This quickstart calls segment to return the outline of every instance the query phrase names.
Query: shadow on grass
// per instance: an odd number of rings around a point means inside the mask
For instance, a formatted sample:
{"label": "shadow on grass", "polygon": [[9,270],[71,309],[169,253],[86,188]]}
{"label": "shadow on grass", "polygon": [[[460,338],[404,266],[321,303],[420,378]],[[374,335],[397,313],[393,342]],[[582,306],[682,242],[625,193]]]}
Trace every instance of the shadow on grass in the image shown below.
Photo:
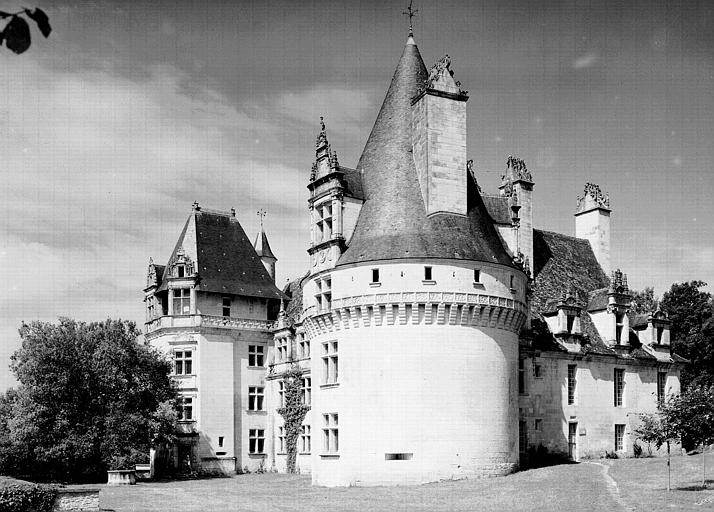
{"label": "shadow on grass", "polygon": [[714,484],[714,480],[707,479],[709,480],[705,480],[705,486],[703,487],[700,485],[693,485],[680,487],[676,487],[675,490],[686,491],[697,491],[710,490],[714,490],[714,486],[711,484]]}

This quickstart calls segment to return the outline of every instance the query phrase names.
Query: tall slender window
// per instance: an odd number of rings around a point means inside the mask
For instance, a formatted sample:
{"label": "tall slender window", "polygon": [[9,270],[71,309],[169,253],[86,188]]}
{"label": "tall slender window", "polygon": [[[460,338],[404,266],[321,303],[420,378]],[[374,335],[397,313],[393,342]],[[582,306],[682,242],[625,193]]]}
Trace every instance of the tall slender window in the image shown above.
{"label": "tall slender window", "polygon": [[624,451],[624,442],[625,424],[615,424],[615,451]]}
{"label": "tall slender window", "polygon": [[302,380],[301,395],[303,405],[311,405],[311,377],[303,377]]}
{"label": "tall slender window", "polygon": [[300,453],[310,453],[311,449],[311,425],[302,425],[300,435],[300,444],[299,448]]}
{"label": "tall slender window", "polygon": [[248,367],[260,367],[264,366],[264,346],[260,345],[249,345],[248,360]]}
{"label": "tall slender window", "polygon": [[323,342],[323,353],[322,357],[323,365],[323,384],[332,384],[337,383],[338,377],[338,341]]}
{"label": "tall slender window", "polygon": [[429,281],[431,281],[433,277],[432,274],[432,267],[428,266],[425,266],[424,269],[424,280]]}
{"label": "tall slender window", "polygon": [[179,407],[178,420],[183,421],[193,421],[193,399],[190,397],[179,397]]}
{"label": "tall slender window", "polygon": [[575,404],[576,380],[576,375],[577,365],[568,365],[568,383],[567,381],[568,387],[568,404],[571,405]]}
{"label": "tall slender window", "polygon": [[624,375],[625,369],[614,369],[614,407],[622,407],[623,405],[624,385],[625,387]]}
{"label": "tall slender window", "polygon": [[623,337],[624,321],[624,313],[616,313],[616,340],[617,344],[622,344],[626,341]]}
{"label": "tall slender window", "polygon": [[480,269],[474,269],[474,282],[476,283],[480,283]]}
{"label": "tall slender window", "polygon": [[518,366],[518,378],[519,394],[525,394],[525,387],[526,389],[525,380],[525,359],[519,359]]}
{"label": "tall slender window", "polygon": [[657,400],[659,404],[664,403],[665,399],[667,374],[666,372],[658,372],[657,377]]}
{"label": "tall slender window", "polygon": [[372,283],[378,283],[380,277],[378,268],[373,268],[372,271]]}
{"label": "tall slender window", "polygon": [[222,316],[226,317],[230,317],[231,315],[231,298],[229,297],[223,297],[222,300]]}

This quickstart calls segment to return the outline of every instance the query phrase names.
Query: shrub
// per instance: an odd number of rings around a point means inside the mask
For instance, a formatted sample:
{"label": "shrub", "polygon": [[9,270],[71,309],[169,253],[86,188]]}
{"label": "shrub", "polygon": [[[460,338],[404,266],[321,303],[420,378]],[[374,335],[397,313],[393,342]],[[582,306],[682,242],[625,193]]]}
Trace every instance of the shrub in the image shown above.
{"label": "shrub", "polygon": [[35,485],[23,485],[13,484],[4,487],[0,487],[0,509],[4,512],[25,512],[29,511],[44,512],[51,512],[53,508],[54,503],[58,490],[54,487]]}
{"label": "shrub", "polygon": [[637,442],[633,442],[633,453],[635,458],[638,458],[642,457],[643,453],[643,449],[641,445],[640,446]]}
{"label": "shrub", "polygon": [[617,459],[619,458],[617,453],[614,451],[611,452],[606,450],[605,454],[605,458],[608,459]]}

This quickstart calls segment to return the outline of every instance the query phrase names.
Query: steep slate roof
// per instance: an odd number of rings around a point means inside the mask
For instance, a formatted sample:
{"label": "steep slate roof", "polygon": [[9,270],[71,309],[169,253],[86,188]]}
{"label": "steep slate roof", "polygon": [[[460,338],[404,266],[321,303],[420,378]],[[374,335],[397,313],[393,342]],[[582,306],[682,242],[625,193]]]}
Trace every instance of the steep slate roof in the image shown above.
{"label": "steep slate roof", "polygon": [[345,195],[359,199],[364,199],[364,193],[362,185],[362,179],[361,175],[357,170],[341,166],[340,165],[339,171],[343,173],[347,188],[345,191]]}
{"label": "steep slate roof", "polygon": [[467,216],[440,214],[427,218],[412,153],[411,126],[411,101],[427,77],[427,71],[413,38],[409,37],[374,125],[357,166],[362,178],[365,201],[360,212],[353,235],[346,250],[338,261],[338,266],[352,263],[387,259],[427,257],[487,261],[512,266],[511,260],[503,247],[475,185],[470,179],[465,179],[467,190]]}
{"label": "steep slate roof", "polygon": [[304,279],[309,273],[309,272],[304,275],[291,281],[284,287],[283,291],[290,300],[285,307],[285,311],[288,317],[296,321],[301,315],[303,307],[303,283]]}
{"label": "steep slate roof", "polygon": [[495,195],[482,195],[483,202],[489,214],[495,223],[511,225],[512,223],[511,215],[509,209],[508,200],[505,196]]}
{"label": "steep slate roof", "polygon": [[273,299],[285,298],[284,294],[277,288],[267,272],[254,248],[237,219],[228,213],[203,210],[194,210],[189,216],[165,269],[159,291],[167,289],[168,268],[181,247],[193,261],[199,277],[198,284],[198,291],[232,294]]}
{"label": "steep slate roof", "polygon": [[557,300],[568,286],[584,301],[592,290],[608,286],[609,280],[597,261],[588,241],[570,236],[552,232],[533,229],[534,261],[533,267],[534,277],[533,293],[531,299],[532,308],[535,313],[547,313],[547,307]]}
{"label": "steep slate roof", "polygon": [[587,309],[589,311],[598,311],[603,310],[607,308],[608,302],[609,288],[600,288],[591,291],[589,293]]}
{"label": "steep slate roof", "polygon": [[261,228],[261,232],[256,235],[255,241],[253,245],[255,249],[258,256],[269,258],[277,259],[274,255],[269,245],[266,233]]}

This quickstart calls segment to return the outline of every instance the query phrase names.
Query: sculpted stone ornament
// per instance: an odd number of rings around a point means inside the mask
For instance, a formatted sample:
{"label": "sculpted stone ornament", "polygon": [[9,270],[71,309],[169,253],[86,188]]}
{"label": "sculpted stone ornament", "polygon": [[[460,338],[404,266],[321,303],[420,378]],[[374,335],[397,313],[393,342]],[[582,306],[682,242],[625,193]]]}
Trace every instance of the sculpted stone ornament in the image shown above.
{"label": "sculpted stone ornament", "polygon": [[316,141],[316,148],[321,148],[322,146],[327,144],[326,128],[325,125],[324,120],[322,116],[320,116],[320,122],[321,130],[318,135]]}
{"label": "sculpted stone ornament", "polygon": [[150,258],[149,261],[147,277],[147,288],[152,286],[156,286],[158,284],[156,270],[155,265],[152,258]]}
{"label": "sculpted stone ornament", "polygon": [[484,193],[483,192],[477,180],[473,166],[473,159],[469,159],[467,162],[467,172],[472,178],[476,186],[479,193],[480,194]]}
{"label": "sculpted stone ornament", "polygon": [[586,208],[595,207],[609,209],[610,207],[609,194],[603,194],[600,188],[597,184],[590,183],[586,183],[584,189],[583,195],[576,198],[576,212],[582,211]]}

